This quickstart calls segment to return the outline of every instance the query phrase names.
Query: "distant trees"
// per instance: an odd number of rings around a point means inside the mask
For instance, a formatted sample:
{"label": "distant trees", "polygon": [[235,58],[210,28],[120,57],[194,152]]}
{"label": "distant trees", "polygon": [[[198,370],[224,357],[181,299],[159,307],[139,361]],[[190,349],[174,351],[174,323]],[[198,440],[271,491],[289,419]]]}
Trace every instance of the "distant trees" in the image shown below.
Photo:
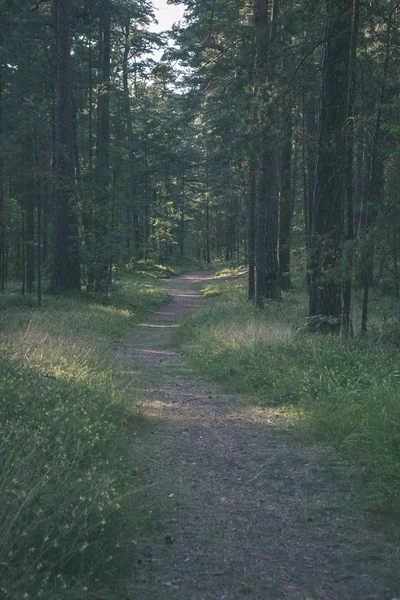
{"label": "distant trees", "polygon": [[2,19],[0,33],[0,281],[2,290],[10,276],[20,278],[22,293],[40,291],[42,276],[54,291],[77,290],[84,284],[88,291],[107,292],[118,269],[143,258],[167,259],[172,253],[187,254],[207,262],[218,259],[247,261],[249,269],[248,295],[261,308],[266,301],[279,300],[303,268],[311,315],[331,316],[344,337],[352,334],[354,297],[361,306],[360,328],[366,332],[371,295],[381,287],[395,297],[399,294],[397,182],[398,120],[399,5],[395,0],[366,4],[353,0],[320,3],[313,0],[216,0],[211,3],[186,0],[186,20],[174,29],[175,47],[165,47],[163,59],[155,63],[148,51],[164,41],[148,29],[153,16],[148,4],[138,0],[44,1],[29,7],[19,0],[9,3],[0,0]]}
{"label": "distant trees", "polygon": [[[227,183],[233,181],[238,160],[242,166],[239,188],[243,201],[245,227],[240,232],[239,256],[246,257],[249,265],[249,296],[261,307],[266,300],[280,298],[281,291],[291,287],[291,249],[304,258],[309,299],[309,314],[330,316],[344,337],[352,335],[352,301],[353,281],[364,290],[361,330],[366,330],[369,290],[380,285],[383,270],[374,266],[383,251],[382,262],[388,271],[398,274],[398,254],[393,233],[385,244],[379,234],[385,227],[389,196],[386,190],[392,171],[391,153],[396,152],[393,122],[396,118],[395,99],[398,92],[393,64],[399,59],[396,44],[399,5],[393,0],[388,0],[378,5],[361,5],[359,0],[342,0],[336,3],[254,0],[251,6],[238,1],[224,2],[220,1],[210,6],[188,2],[188,27],[176,32],[179,48],[175,53],[192,71],[187,79],[201,106],[212,105],[216,109],[200,111],[205,144],[218,146],[220,142],[218,123],[224,122],[224,157],[214,154],[214,162],[219,161]],[[228,217],[227,204],[223,194],[216,193],[215,200],[216,237],[224,213]],[[226,218],[225,257],[230,256],[227,244],[230,228]],[[234,114],[232,125],[223,120],[228,111]],[[398,294],[397,279],[395,274],[392,291]],[[241,139],[240,146],[230,141]],[[222,11],[230,18],[222,20]]]}

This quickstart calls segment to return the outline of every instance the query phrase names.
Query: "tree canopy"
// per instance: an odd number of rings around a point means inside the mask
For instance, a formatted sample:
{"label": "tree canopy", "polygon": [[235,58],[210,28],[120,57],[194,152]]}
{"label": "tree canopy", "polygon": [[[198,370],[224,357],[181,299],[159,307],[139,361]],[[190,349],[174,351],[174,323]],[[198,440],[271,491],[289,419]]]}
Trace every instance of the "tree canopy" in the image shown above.
{"label": "tree canopy", "polygon": [[[184,17],[170,32],[173,44],[151,30],[155,15],[151,3],[143,0],[44,0],[34,3],[1,0],[0,51],[0,278],[3,291],[12,276],[21,280],[21,293],[42,293],[42,278],[53,292],[82,289],[107,293],[119,272],[135,262],[152,258],[162,262],[175,253],[204,260],[238,260],[249,266],[249,296],[260,307],[290,289],[294,274],[301,274],[309,293],[310,317],[326,316],[345,337],[352,335],[352,294],[362,295],[362,331],[366,331],[371,290],[378,289],[399,299],[397,197],[399,129],[398,73],[399,51],[399,3],[394,0],[364,3],[354,0],[320,3],[313,0],[186,0]],[[163,47],[163,58],[155,61],[152,50]]]}

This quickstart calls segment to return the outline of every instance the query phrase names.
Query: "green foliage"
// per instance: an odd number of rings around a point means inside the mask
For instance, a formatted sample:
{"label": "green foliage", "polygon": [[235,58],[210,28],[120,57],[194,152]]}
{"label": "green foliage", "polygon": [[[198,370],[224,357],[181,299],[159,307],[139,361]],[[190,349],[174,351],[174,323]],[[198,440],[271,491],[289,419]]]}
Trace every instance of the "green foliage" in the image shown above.
{"label": "green foliage", "polygon": [[3,296],[0,323],[1,336],[0,369],[0,449],[2,464],[0,480],[0,596],[7,599],[32,598],[118,598],[115,582],[120,579],[125,567],[132,568],[132,554],[139,528],[143,527],[144,509],[135,505],[135,494],[140,484],[130,448],[127,420],[138,423],[134,385],[112,360],[108,347],[149,310],[154,310],[166,300],[165,294],[145,282],[125,279],[112,296],[73,295],[44,297],[42,309],[32,310],[28,297],[15,305],[13,296]]}
{"label": "green foliage", "polygon": [[306,318],[305,323],[302,327],[299,328],[300,331],[308,332],[331,333],[336,333],[340,325],[340,320],[336,317],[320,314],[322,315],[315,315]]}
{"label": "green foliage", "polygon": [[166,260],[164,264],[160,265],[152,261],[147,261],[141,260],[125,267],[125,271],[136,276],[142,276],[151,277],[159,279],[167,279],[171,277],[180,275],[190,270],[195,270],[199,268],[199,263],[187,258],[175,258],[170,261]]}
{"label": "green foliage", "polygon": [[177,274],[172,268],[162,265],[158,264],[153,261],[147,261],[141,260],[136,262],[131,265],[126,266],[126,271],[136,275],[144,275],[156,278],[166,279]]}
{"label": "green foliage", "polygon": [[301,432],[313,440],[320,440],[335,446],[340,454],[362,477],[366,503],[369,508],[400,515],[400,405],[398,351],[393,344],[382,343],[388,337],[388,328],[380,333],[380,344],[376,339],[346,342],[337,337],[299,331],[293,326],[304,318],[306,307],[305,297],[298,293],[287,293],[280,304],[268,303],[261,312],[245,301],[245,282],[241,279],[211,284],[215,294],[218,288],[221,296],[210,306],[185,321],[178,338],[188,351],[191,364],[210,378],[222,384],[226,390],[251,395],[260,406],[286,408],[299,424]]}

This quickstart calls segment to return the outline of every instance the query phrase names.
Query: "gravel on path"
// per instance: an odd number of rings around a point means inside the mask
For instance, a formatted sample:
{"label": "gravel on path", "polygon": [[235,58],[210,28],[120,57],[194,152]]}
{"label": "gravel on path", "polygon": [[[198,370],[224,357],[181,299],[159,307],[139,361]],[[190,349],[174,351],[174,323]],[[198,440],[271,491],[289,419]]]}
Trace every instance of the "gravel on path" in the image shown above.
{"label": "gravel on path", "polygon": [[238,600],[247,597],[254,600],[392,600],[400,596],[399,548],[371,523],[352,498],[352,482],[348,469],[338,464],[331,449],[304,447],[271,411],[254,408],[245,398],[221,394],[210,384],[190,373],[183,354],[170,349],[171,338],[182,319],[207,303],[195,285],[213,277],[216,270],[206,269],[169,280],[164,285],[172,300],[138,328],[130,338],[113,352],[129,361],[129,368],[143,383],[143,408],[151,424],[151,434],[136,439],[135,452],[148,484],[139,501],[161,516],[162,526],[138,541],[137,564],[124,596],[130,600]]}

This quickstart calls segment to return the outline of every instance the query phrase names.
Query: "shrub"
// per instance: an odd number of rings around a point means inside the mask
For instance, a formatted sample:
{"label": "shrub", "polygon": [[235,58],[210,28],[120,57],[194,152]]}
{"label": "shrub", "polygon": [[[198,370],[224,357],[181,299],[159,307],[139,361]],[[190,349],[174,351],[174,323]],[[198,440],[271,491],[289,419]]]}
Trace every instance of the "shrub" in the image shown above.
{"label": "shrub", "polygon": [[299,328],[300,331],[308,332],[331,333],[336,333],[340,326],[340,322],[338,318],[333,316],[324,315],[320,314],[321,315],[314,315],[306,318],[304,325]]}

